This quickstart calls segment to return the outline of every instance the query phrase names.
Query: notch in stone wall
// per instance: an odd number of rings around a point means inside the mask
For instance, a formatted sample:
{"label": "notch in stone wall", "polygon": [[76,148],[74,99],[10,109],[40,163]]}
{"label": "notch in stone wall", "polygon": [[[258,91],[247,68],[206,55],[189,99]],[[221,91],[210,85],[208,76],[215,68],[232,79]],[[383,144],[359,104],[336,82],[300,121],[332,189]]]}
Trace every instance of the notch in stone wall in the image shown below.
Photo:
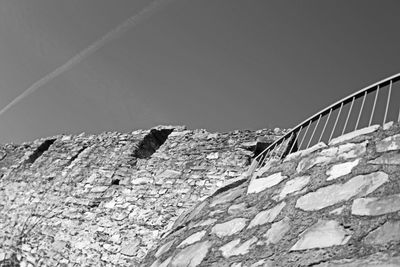
{"label": "notch in stone wall", "polygon": [[174,129],[152,129],[149,134],[145,136],[143,140],[140,142],[138,147],[134,153],[134,157],[142,159],[146,159],[150,157],[154,152],[156,152],[159,147],[167,140],[168,136],[172,133]]}
{"label": "notch in stone wall", "polygon": [[29,157],[26,162],[26,163],[33,164],[43,153],[49,149],[52,144],[57,140],[55,139],[49,139],[45,141],[29,156]]}
{"label": "notch in stone wall", "polygon": [[74,162],[82,152],[87,149],[87,146],[83,146],[74,156],[72,156],[68,163],[68,165],[72,164],[73,160]]}

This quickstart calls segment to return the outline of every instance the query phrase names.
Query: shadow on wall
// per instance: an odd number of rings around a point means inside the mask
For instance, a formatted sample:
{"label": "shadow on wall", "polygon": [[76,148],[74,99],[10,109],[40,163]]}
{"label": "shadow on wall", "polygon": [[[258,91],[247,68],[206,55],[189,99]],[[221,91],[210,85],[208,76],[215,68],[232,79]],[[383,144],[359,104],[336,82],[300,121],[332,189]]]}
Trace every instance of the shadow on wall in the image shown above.
{"label": "shadow on wall", "polygon": [[175,129],[152,129],[148,135],[141,141],[138,148],[134,153],[134,157],[142,159],[146,159],[150,157],[153,153],[155,153],[158,148],[166,141],[168,137],[174,130]]}

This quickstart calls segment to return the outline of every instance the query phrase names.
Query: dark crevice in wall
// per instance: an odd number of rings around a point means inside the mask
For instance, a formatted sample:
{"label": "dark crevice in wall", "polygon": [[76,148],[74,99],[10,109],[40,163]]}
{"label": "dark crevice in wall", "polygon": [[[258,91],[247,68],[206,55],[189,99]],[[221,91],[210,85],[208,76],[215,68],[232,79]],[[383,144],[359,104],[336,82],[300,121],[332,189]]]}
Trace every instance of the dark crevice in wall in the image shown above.
{"label": "dark crevice in wall", "polygon": [[72,162],[76,160],[81,153],[86,149],[88,148],[85,146],[83,147],[72,157],[71,158],[68,163],[68,165],[72,164]]}
{"label": "dark crevice in wall", "polygon": [[111,185],[119,185],[120,181],[120,179],[112,179]]}
{"label": "dark crevice in wall", "polygon": [[26,162],[30,164],[33,164],[43,153],[49,149],[52,144],[57,140],[55,139],[51,139],[44,141],[29,157],[27,161]]}
{"label": "dark crevice in wall", "polygon": [[134,157],[142,159],[146,159],[150,157],[167,139],[174,129],[163,129],[159,130],[155,129],[152,129],[149,134],[145,136],[143,140],[140,143],[133,155]]}
{"label": "dark crevice in wall", "polygon": [[7,152],[3,150],[0,149],[0,161],[6,158],[7,154]]}

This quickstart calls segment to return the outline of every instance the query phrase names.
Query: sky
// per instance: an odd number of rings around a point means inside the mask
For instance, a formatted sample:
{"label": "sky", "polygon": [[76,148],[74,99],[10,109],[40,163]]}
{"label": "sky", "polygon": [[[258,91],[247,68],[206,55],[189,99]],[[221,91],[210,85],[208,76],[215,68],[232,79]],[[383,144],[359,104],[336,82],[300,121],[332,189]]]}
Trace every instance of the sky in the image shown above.
{"label": "sky", "polygon": [[[210,131],[227,132],[235,129],[290,128],[326,106],[368,85],[400,71],[399,48],[400,2],[396,0],[305,0],[299,1],[273,0],[168,0],[165,4],[73,66],[45,84],[19,102],[0,116],[0,143],[19,143],[57,134],[98,133],[105,131],[131,132],[136,129],[146,129],[159,125],[185,125],[190,129],[204,128]],[[151,4],[152,0],[1,0],[0,5],[0,110],[33,84],[62,65],[122,23]]]}

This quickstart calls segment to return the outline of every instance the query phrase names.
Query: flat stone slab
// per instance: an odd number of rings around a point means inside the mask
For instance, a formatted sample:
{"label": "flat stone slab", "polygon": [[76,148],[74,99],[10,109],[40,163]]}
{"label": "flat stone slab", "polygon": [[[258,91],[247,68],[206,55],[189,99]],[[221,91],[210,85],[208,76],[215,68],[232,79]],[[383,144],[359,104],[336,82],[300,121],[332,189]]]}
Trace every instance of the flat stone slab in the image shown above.
{"label": "flat stone slab", "polygon": [[366,147],[369,141],[365,141],[361,143],[346,143],[341,145],[337,147],[330,147],[321,151],[317,155],[312,155],[301,160],[296,168],[297,172],[301,172],[309,169],[317,165],[326,165],[335,160],[344,160],[356,158],[361,156],[366,153]]}
{"label": "flat stone slab", "polygon": [[203,238],[206,233],[206,231],[205,230],[194,233],[181,242],[177,247],[180,248],[185,246],[188,245],[192,244],[199,241]]}
{"label": "flat stone slab", "polygon": [[242,203],[231,205],[228,209],[228,214],[233,215],[242,213],[246,208],[246,203],[242,202],[244,203]]}
{"label": "flat stone slab", "polygon": [[244,194],[245,188],[241,187],[235,189],[231,189],[216,196],[215,196],[210,205],[210,207],[213,207],[219,204],[230,202]]}
{"label": "flat stone slab", "polygon": [[352,214],[357,215],[377,216],[398,211],[400,210],[400,194],[393,194],[395,195],[384,196],[379,198],[375,197],[354,199],[352,206]]}
{"label": "flat stone slab", "polygon": [[321,142],[309,148],[303,150],[297,151],[287,156],[284,160],[284,162],[292,160],[296,158],[298,158],[303,157],[312,153],[320,149],[325,148],[328,146],[323,142]]}
{"label": "flat stone slab", "polygon": [[281,172],[270,175],[270,176],[267,177],[252,179],[248,187],[247,194],[253,193],[257,193],[269,188],[278,184],[282,181],[288,177],[284,176],[283,176]]}
{"label": "flat stone slab", "polygon": [[272,224],[270,229],[263,235],[266,239],[266,243],[269,244],[277,244],[282,238],[290,229],[290,223],[289,225],[290,219],[286,217],[285,218],[279,221]]}
{"label": "flat stone slab", "polygon": [[337,203],[348,200],[355,196],[365,196],[374,191],[383,184],[388,181],[388,174],[379,171],[365,175],[360,175],[353,178],[343,184],[336,184],[328,186],[321,188],[314,192],[305,195],[299,198],[296,203],[296,207],[308,211],[315,210],[319,210],[326,207],[331,206]]}
{"label": "flat stone slab", "polygon": [[359,164],[360,159],[356,159],[356,160],[348,162],[337,164],[332,166],[326,173],[329,177],[328,176],[327,181],[333,180],[345,175],[351,173],[352,169]]}
{"label": "flat stone slab", "polygon": [[374,125],[364,128],[351,132],[345,134],[331,140],[329,143],[330,146],[333,145],[341,143],[345,141],[347,141],[361,135],[365,135],[374,132],[380,128],[380,125]]}
{"label": "flat stone slab", "polygon": [[241,231],[246,225],[247,221],[247,219],[243,218],[236,218],[229,221],[219,224],[217,224],[213,227],[211,232],[219,237],[229,236]]}
{"label": "flat stone slab", "polygon": [[240,243],[240,239],[236,239],[226,244],[219,249],[222,253],[222,255],[226,258],[233,256],[240,255],[244,255],[248,253],[251,246],[253,244],[259,240],[255,237],[252,237],[252,238],[241,244]]}
{"label": "flat stone slab", "polygon": [[326,262],[316,265],[314,266],[317,267],[396,267],[400,266],[400,258],[398,255],[397,257],[393,256],[386,255],[382,253],[378,253],[361,259],[345,259]]}
{"label": "flat stone slab", "polygon": [[370,233],[365,239],[365,242],[369,244],[384,244],[393,241],[399,241],[400,239],[400,221],[389,221],[384,224],[375,230]]}
{"label": "flat stone slab", "polygon": [[296,243],[290,250],[293,251],[300,250],[304,250],[316,248],[322,248],[329,247],[337,245],[342,245],[346,244],[351,237],[349,233],[336,221],[332,220],[320,220],[300,235],[300,239]]}
{"label": "flat stone slab", "polygon": [[285,186],[284,186],[279,195],[279,199],[283,199],[284,198],[289,194],[296,192],[302,189],[308,184],[310,180],[310,176],[300,176],[286,182]]}
{"label": "flat stone slab", "polygon": [[250,223],[248,227],[249,228],[251,228],[255,226],[260,225],[274,221],[275,219],[286,205],[286,203],[285,202],[281,202],[281,203],[270,209],[259,212]]}
{"label": "flat stone slab", "polygon": [[396,153],[397,154],[384,154],[381,156],[375,159],[368,162],[368,163],[373,164],[377,164],[394,165],[399,165],[400,163],[400,154]]}
{"label": "flat stone slab", "polygon": [[178,254],[174,256],[172,260],[168,266],[175,267],[183,267],[181,266],[193,267],[198,266],[203,260],[206,256],[212,244],[210,241],[205,241],[203,242],[197,243],[187,247],[179,252]]}
{"label": "flat stone slab", "polygon": [[376,144],[376,148],[377,152],[383,152],[395,150],[399,150],[400,148],[400,134],[398,134],[386,138],[380,141],[377,141]]}
{"label": "flat stone slab", "polygon": [[161,256],[171,248],[174,242],[174,240],[171,240],[160,247],[155,254],[156,259],[157,258]]}

